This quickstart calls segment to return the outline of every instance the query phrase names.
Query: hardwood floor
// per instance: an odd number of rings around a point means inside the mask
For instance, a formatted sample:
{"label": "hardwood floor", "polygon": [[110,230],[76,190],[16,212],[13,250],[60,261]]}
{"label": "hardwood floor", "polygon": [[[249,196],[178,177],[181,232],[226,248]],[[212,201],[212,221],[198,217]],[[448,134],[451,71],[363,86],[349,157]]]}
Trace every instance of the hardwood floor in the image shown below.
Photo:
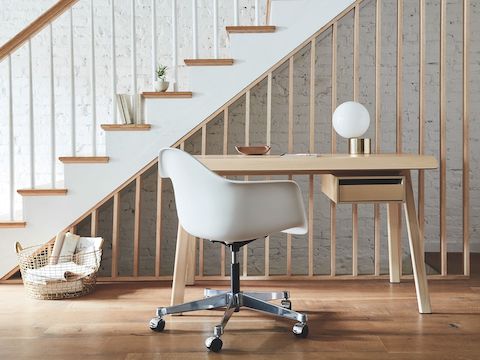
{"label": "hardwood floor", "polygon": [[[294,309],[308,312],[310,332],[309,339],[296,339],[291,332],[292,323],[245,310],[234,314],[223,337],[224,347],[220,354],[206,352],[203,343],[221,317],[221,311],[208,311],[167,318],[166,330],[162,333],[154,333],[147,326],[157,306],[169,304],[170,288],[168,283],[101,284],[94,294],[73,300],[41,301],[26,298],[21,285],[0,285],[0,359],[122,359],[135,360],[158,359],[312,359],[480,359],[480,279],[464,281],[429,281],[434,315],[418,315],[413,281],[392,285],[384,281],[348,281],[243,283],[244,288],[261,290],[274,289],[290,289]],[[204,282],[186,290],[187,301],[202,297],[204,287],[219,287],[214,283]]]}

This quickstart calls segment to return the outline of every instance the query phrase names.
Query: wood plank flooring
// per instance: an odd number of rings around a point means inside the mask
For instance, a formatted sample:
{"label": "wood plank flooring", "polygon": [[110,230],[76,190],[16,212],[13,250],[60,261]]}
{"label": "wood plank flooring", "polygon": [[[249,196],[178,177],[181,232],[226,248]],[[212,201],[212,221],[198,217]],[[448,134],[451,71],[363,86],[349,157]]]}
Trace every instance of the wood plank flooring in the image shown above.
{"label": "wood plank flooring", "polygon": [[[169,304],[170,283],[100,284],[94,294],[78,299],[55,301],[40,301],[27,298],[21,285],[0,285],[0,359],[119,359],[134,360],[167,359],[353,359],[480,359],[480,280],[430,281],[433,315],[418,315],[413,281],[392,285],[385,281],[341,281],[244,283],[243,288],[254,290],[290,290],[294,309],[308,312],[310,335],[308,339],[296,339],[291,332],[292,323],[245,310],[234,314],[223,337],[224,345],[221,354],[207,353],[203,344],[222,315],[221,311],[204,311],[168,318],[164,333],[154,333],[148,327],[148,321],[153,316],[157,306]],[[187,300],[202,298],[204,287],[223,288],[212,282],[204,282],[193,287],[188,287],[186,293]]]}

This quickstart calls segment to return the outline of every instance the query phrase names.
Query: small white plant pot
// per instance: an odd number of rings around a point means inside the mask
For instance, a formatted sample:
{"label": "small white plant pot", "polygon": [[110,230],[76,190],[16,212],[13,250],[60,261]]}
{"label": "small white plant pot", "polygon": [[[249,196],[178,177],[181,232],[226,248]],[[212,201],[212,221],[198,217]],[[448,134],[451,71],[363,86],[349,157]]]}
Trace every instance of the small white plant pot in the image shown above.
{"label": "small white plant pot", "polygon": [[164,92],[168,89],[169,85],[169,82],[161,80],[155,80],[154,83],[154,88],[156,92]]}

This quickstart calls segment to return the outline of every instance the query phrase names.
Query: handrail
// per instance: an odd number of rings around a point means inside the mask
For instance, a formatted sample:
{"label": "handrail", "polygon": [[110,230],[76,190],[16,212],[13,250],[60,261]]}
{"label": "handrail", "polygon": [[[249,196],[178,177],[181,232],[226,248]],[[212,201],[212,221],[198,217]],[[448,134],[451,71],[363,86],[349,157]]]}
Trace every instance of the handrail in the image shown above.
{"label": "handrail", "polygon": [[74,5],[79,0],[60,0],[17,34],[10,40],[0,47],[0,61],[1,61],[10,54],[21,46],[27,41],[62,14]]}

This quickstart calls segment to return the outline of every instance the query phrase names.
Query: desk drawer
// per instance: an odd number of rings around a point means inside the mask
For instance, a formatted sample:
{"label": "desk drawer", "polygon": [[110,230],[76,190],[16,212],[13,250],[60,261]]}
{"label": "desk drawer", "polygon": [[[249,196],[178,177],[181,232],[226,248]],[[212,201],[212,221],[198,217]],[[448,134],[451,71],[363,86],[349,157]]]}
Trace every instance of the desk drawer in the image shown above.
{"label": "desk drawer", "polygon": [[322,175],[322,182],[321,186],[322,190],[330,199],[336,203],[383,202],[404,202],[404,186],[405,180],[403,176],[352,176],[340,177],[332,175]]}

